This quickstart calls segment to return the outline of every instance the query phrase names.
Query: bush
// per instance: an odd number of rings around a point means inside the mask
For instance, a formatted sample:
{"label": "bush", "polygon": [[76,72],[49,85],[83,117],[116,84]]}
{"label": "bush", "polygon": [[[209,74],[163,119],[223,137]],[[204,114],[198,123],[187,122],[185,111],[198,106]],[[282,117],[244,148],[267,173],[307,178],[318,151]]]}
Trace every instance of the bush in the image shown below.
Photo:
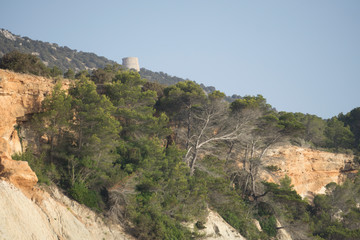
{"label": "bush", "polygon": [[195,225],[197,229],[201,230],[206,228],[204,224],[205,223],[201,221],[197,221]]}
{"label": "bush", "polygon": [[85,184],[80,182],[75,182],[73,186],[69,189],[69,193],[73,199],[74,199],[80,203],[84,204],[89,207],[93,209],[99,210],[99,204],[100,198],[96,192],[87,188]]}
{"label": "bush", "polygon": [[273,172],[275,172],[280,170],[282,169],[275,165],[268,165],[270,166],[266,166],[265,168],[270,171]]}
{"label": "bush", "polygon": [[270,216],[266,216],[261,218],[259,222],[260,222],[260,225],[264,232],[266,232],[268,236],[273,237],[275,237],[277,234],[276,218],[272,215]]}
{"label": "bush", "polygon": [[42,76],[49,76],[49,70],[41,60],[37,57],[33,55],[29,54],[21,53],[17,51],[12,51],[12,52],[5,54],[1,59],[0,64],[0,68],[7,69],[17,72],[22,73],[32,74]]}

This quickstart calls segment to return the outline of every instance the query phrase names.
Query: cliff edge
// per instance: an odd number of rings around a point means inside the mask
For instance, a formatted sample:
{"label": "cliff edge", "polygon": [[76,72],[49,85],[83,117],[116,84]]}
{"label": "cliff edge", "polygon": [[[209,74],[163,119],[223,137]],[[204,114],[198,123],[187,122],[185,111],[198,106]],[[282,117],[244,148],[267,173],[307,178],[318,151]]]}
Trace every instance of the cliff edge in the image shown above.
{"label": "cliff edge", "polygon": [[[128,236],[120,225],[105,221],[98,215],[86,207],[68,198],[54,186],[45,191],[35,186],[38,180],[36,174],[32,171],[27,162],[12,160],[11,155],[17,152],[22,152],[23,144],[18,135],[16,127],[18,122],[26,121],[29,115],[39,112],[42,100],[51,92],[55,83],[52,79],[36,76],[16,73],[0,69],[0,114],[1,118],[0,125],[0,206],[0,239],[84,239],[134,239],[129,234]],[[63,81],[63,88],[69,88],[69,82]]]}
{"label": "cliff edge", "polygon": [[268,151],[266,157],[264,157],[264,166],[277,166],[280,170],[272,172],[264,170],[260,173],[262,178],[268,181],[278,183],[280,179],[287,175],[291,178],[294,188],[298,194],[311,200],[315,194],[324,194],[326,189],[325,186],[330,183],[333,182],[340,184],[346,179],[346,174],[352,171],[353,161],[354,156],[345,154],[326,152],[312,149],[293,146],[281,146]]}
{"label": "cliff edge", "polygon": [[17,152],[22,152],[22,145],[16,128],[17,124],[17,121],[26,119],[28,114],[39,112],[42,100],[51,92],[54,85],[54,81],[43,77],[16,73],[9,71],[0,69],[0,113],[1,117],[0,126],[0,175],[1,179],[9,181],[18,188],[22,190],[29,198],[32,193],[32,189],[38,180],[35,173],[30,168],[27,162],[19,161],[15,161],[11,159],[11,155]]}

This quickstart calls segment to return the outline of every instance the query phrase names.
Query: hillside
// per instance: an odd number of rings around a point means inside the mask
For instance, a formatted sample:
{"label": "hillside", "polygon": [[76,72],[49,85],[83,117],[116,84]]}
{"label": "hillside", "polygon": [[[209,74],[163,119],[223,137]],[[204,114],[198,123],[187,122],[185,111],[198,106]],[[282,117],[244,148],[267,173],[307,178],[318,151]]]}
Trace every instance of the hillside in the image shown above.
{"label": "hillside", "polygon": [[[97,56],[96,54],[73,50],[65,46],[60,46],[55,43],[50,43],[31,39],[27,37],[23,37],[16,35],[5,29],[0,29],[0,58],[5,54],[15,50],[25,53],[30,53],[39,57],[44,63],[50,67],[57,66],[64,72],[69,69],[73,69],[77,71],[82,70],[88,70],[103,68],[107,65],[112,65],[117,63],[104,57]],[[171,76],[162,72],[154,72],[141,67],[140,75],[144,78],[146,78],[151,81],[166,85],[170,85],[175,84],[180,81],[185,81],[185,79],[174,76]]]}
{"label": "hillside", "polygon": [[[3,117],[0,127],[0,176],[4,182],[0,182],[1,200],[7,210],[0,213],[7,222],[0,222],[4,239],[26,238],[25,233],[13,230],[10,222],[19,217],[26,232],[38,237],[71,239],[75,236],[82,236],[90,239],[106,233],[106,239],[116,239],[120,236],[125,239],[166,239],[167,234],[178,239],[198,239],[204,234],[210,239],[267,239],[275,236],[279,239],[331,239],[335,236],[343,236],[335,239],[356,239],[359,222],[356,216],[360,198],[358,191],[357,161],[352,154],[339,154],[288,145],[283,141],[266,148],[264,154],[261,145],[254,145],[253,157],[249,158],[240,146],[252,142],[251,133],[261,143],[272,142],[274,134],[287,139],[292,130],[283,122],[286,131],[271,129],[271,123],[260,136],[258,130],[246,133],[257,120],[247,110],[244,116],[238,115],[237,120],[243,124],[240,134],[230,142],[215,142],[206,149],[189,140],[189,146],[199,147],[196,163],[186,164],[183,153],[185,134],[183,127],[171,130],[178,135],[178,139],[165,127],[167,123],[163,116],[154,117],[151,108],[155,103],[156,96],[154,92],[141,90],[140,86],[145,83],[137,73],[124,71],[114,77],[123,81],[113,83],[104,91],[116,105],[123,106],[110,120],[100,113],[111,113],[111,102],[97,94],[95,85],[86,78],[76,81],[76,86],[71,86],[68,80],[63,79],[61,87],[52,79],[0,70],[0,112]],[[165,89],[163,98],[159,103],[172,119],[181,119],[186,109],[173,111],[175,100],[188,95],[197,100],[201,96],[216,100],[215,96],[223,97],[218,91],[206,96],[199,86],[191,82],[180,83]],[[201,130],[206,140],[219,139],[237,129],[230,117],[222,114],[222,128],[215,124],[219,119],[208,124],[213,128]],[[94,209],[101,211],[100,215],[64,196],[62,192]],[[211,106],[219,105],[217,116],[229,105],[220,99]],[[200,110],[210,106],[200,102],[203,107],[194,109],[193,125],[199,118]],[[83,151],[78,151],[79,137],[79,125],[86,135],[82,135]],[[340,227],[334,218],[339,211],[343,211]],[[192,89],[192,94],[179,95],[182,89]],[[42,186],[51,185],[46,191],[36,185],[38,179]],[[191,133],[195,136],[200,129],[191,126]],[[85,178],[83,173],[91,172],[93,178]],[[71,177],[82,178],[71,185]],[[89,164],[91,160],[98,163],[96,169]],[[75,118],[65,113],[79,114],[80,110],[82,114]],[[93,142],[93,136],[98,126],[97,139]],[[122,128],[116,125],[115,119],[120,119]],[[309,200],[304,201],[293,189]],[[177,147],[170,145],[169,141],[176,141]],[[51,148],[51,140],[57,138],[56,142]],[[32,222],[27,216],[28,212],[32,213]],[[80,125],[76,120],[85,116]],[[19,198],[25,208],[19,208]],[[111,144],[119,147],[112,151]],[[34,223],[42,227],[33,229]],[[91,108],[81,105],[91,103]],[[232,108],[238,104],[240,100],[232,104]],[[77,159],[69,155],[77,153]],[[82,156],[88,162],[80,162]],[[118,158],[111,158],[115,152]],[[312,198],[314,206],[308,203]],[[173,108],[167,109],[168,102]],[[70,137],[72,144],[67,146]],[[19,158],[27,161],[14,161]],[[51,129],[62,129],[58,132]],[[99,215],[103,220],[97,220]]]}
{"label": "hillside", "polygon": [[[107,65],[118,64],[114,61],[92,53],[84,52],[71,49],[65,46],[60,46],[55,43],[50,43],[37,40],[33,40],[27,37],[16,35],[5,29],[0,29],[0,58],[5,54],[15,50],[24,53],[30,53],[37,56],[49,67],[57,66],[65,73],[69,68],[76,71],[85,70],[92,70],[105,67]],[[166,85],[172,85],[182,81],[188,80],[161,72],[154,72],[145,68],[141,68],[139,72],[142,78],[145,78],[152,82],[155,82]],[[211,92],[215,90],[214,87],[202,85],[203,89],[207,92]]]}
{"label": "hillside", "polygon": [[89,53],[75,50],[73,50],[65,46],[60,46],[55,43],[50,43],[31,39],[27,37],[23,37],[13,34],[7,30],[3,29],[0,29],[0,58],[5,54],[15,50],[25,53],[30,53],[38,56],[44,63],[50,67],[56,66],[65,71],[70,68],[78,71],[80,70],[102,68],[109,64],[114,64],[115,62],[107,59],[104,57],[100,57],[93,53]]}
{"label": "hillside", "polygon": [[[35,56],[16,52],[1,59],[0,76],[0,178],[12,184],[2,184],[5,204],[10,204],[9,209],[22,212],[16,207],[11,207],[12,198],[23,198],[12,190],[19,188],[26,197],[35,201],[35,208],[40,207],[51,220],[53,215],[66,215],[68,232],[75,223],[61,210],[54,213],[45,208],[50,204],[42,199],[53,198],[55,207],[71,200],[58,201],[53,192],[59,192],[98,213],[107,222],[122,226],[130,237],[138,239],[201,239],[205,234],[208,239],[341,239],[360,239],[360,176],[359,172],[360,108],[327,120],[308,114],[276,111],[262,95],[241,97],[234,95],[231,101],[221,91],[162,73],[155,73],[142,69],[150,82],[137,72],[127,70],[116,64],[90,71],[82,71],[66,80],[61,74],[55,75]],[[58,230],[59,221],[55,221],[53,225],[43,224],[44,228],[53,228],[50,233],[62,237]],[[17,36],[1,31],[8,40],[15,41]],[[86,228],[83,236],[92,235]],[[28,74],[14,73],[11,69]],[[43,190],[49,189],[48,196]]]}
{"label": "hillside", "polygon": [[[110,213],[102,215],[95,212],[64,195],[63,191],[54,186],[36,185],[38,178],[25,161],[16,161],[11,158],[12,154],[22,152],[29,148],[36,140],[31,130],[28,129],[32,114],[39,112],[45,96],[50,94],[55,84],[54,80],[42,77],[16,73],[0,69],[0,113],[3,117],[0,126],[0,202],[3,207],[0,211],[0,217],[7,221],[0,221],[0,238],[8,240],[17,239],[121,239],[136,239],[125,231],[123,222],[117,222],[117,217]],[[208,227],[204,231],[205,239],[244,239],[236,230],[227,223],[216,213],[209,209],[209,214],[203,224]],[[63,89],[69,89],[69,81],[63,81]],[[116,193],[119,189],[114,188],[112,192]],[[17,126],[22,125],[21,130]]]}

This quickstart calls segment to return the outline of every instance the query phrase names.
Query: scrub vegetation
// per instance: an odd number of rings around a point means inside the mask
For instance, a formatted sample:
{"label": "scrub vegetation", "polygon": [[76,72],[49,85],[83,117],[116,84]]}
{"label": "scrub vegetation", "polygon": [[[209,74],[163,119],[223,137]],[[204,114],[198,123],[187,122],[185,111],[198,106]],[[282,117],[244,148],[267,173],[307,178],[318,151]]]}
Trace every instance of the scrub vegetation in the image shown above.
{"label": "scrub vegetation", "polygon": [[[61,90],[62,75],[51,74],[51,70],[45,68],[35,56],[17,53],[12,53],[1,58],[1,67],[15,71],[57,77],[57,82],[51,94],[42,102],[42,111],[34,115],[31,124],[38,141],[37,146],[29,147],[26,152],[13,158],[28,161],[42,183],[55,184],[63,189],[72,198],[127,225],[128,230],[139,239],[193,239],[199,237],[199,233],[186,227],[186,223],[193,223],[196,229],[201,229],[209,208],[215,210],[247,239],[270,239],[276,236],[280,227],[300,231],[304,239],[360,239],[360,202],[359,175],[355,175],[340,186],[329,183],[326,194],[315,196],[313,205],[302,199],[293,188],[290,178],[286,176],[279,185],[261,181],[257,173],[268,148],[281,143],[303,144],[329,151],[359,154],[360,146],[360,108],[355,108],[351,112],[328,119],[322,119],[314,115],[276,111],[262,95],[239,97],[230,103],[225,100],[226,95],[216,90],[206,93],[201,86],[191,81],[180,81],[173,85],[166,86],[143,79],[137,72],[125,70],[119,65],[111,65],[88,72],[67,71],[65,75],[73,83],[68,91]],[[252,220],[257,218],[263,230],[259,232]],[[276,223],[277,218],[285,225],[279,227]],[[269,171],[277,171],[276,166],[269,166]]]}

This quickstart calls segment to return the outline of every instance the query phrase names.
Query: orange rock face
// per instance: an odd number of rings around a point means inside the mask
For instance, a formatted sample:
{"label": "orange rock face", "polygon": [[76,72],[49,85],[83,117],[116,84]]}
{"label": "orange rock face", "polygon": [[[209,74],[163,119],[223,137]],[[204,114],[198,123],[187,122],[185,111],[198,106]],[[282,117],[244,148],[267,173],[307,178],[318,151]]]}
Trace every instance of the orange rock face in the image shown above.
{"label": "orange rock face", "polygon": [[[15,153],[22,151],[22,146],[15,127],[18,119],[26,119],[26,115],[39,112],[42,100],[52,91],[54,84],[53,80],[38,76],[15,73],[10,71],[0,69],[0,154],[0,177],[11,182],[16,186],[26,192],[34,186],[37,182],[37,178],[34,172],[32,171],[27,162],[12,160],[10,156]],[[65,84],[65,88],[69,86]]]}
{"label": "orange rock face", "polygon": [[303,197],[307,197],[311,199],[314,194],[325,193],[325,186],[332,181],[338,184],[342,183],[345,179],[344,171],[353,163],[353,156],[344,154],[338,154],[321,151],[293,146],[283,146],[269,151],[264,159],[264,165],[267,166],[272,165],[277,166],[281,169],[276,172],[272,172],[264,170],[261,173],[262,178],[273,182],[277,182],[286,175],[290,177],[295,190]]}
{"label": "orange rock face", "polygon": [[0,177],[1,177],[12,183],[17,187],[21,189],[25,194],[29,196],[30,190],[31,192],[33,188],[36,183],[37,183],[38,179],[36,175],[31,169],[26,161],[17,161],[13,160],[6,155],[4,154],[0,156]]}
{"label": "orange rock face", "polygon": [[10,155],[15,152],[21,150],[21,145],[16,133],[15,127],[17,118],[24,118],[28,114],[39,112],[41,105],[41,103],[45,96],[50,93],[54,85],[52,80],[42,77],[16,73],[0,69],[0,114],[1,118],[0,125],[0,138],[4,139],[8,144],[10,148],[10,152],[6,149],[0,147],[0,152],[6,152]]}

